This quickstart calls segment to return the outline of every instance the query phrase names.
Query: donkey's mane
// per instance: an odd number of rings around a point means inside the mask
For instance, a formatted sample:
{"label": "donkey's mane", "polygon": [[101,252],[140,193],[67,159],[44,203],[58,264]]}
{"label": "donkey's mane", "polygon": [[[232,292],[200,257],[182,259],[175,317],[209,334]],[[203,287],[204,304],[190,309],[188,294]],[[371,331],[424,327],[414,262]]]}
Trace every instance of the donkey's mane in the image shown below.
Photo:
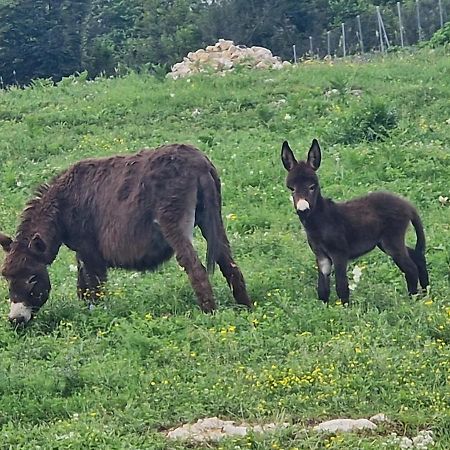
{"label": "donkey's mane", "polygon": [[31,227],[35,233],[40,226],[48,226],[49,222],[56,225],[57,217],[57,205],[53,194],[53,181],[49,183],[44,183],[37,187],[33,198],[28,201],[21,215],[21,221],[17,230],[17,236],[29,237],[28,235]]}

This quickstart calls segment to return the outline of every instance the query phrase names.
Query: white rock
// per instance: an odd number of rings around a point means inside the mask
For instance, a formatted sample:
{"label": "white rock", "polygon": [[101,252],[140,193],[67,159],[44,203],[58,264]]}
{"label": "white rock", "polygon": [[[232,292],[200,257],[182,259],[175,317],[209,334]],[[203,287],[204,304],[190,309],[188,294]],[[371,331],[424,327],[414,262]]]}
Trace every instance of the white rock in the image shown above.
{"label": "white rock", "polygon": [[224,426],[222,430],[226,435],[245,436],[247,433],[247,427],[245,426],[238,426],[226,424]]}
{"label": "white rock", "polygon": [[371,419],[368,419],[372,422],[379,423],[386,422],[390,422],[390,421],[387,416],[383,413],[379,413],[369,418]]}
{"label": "white rock", "polygon": [[176,429],[169,432],[168,431],[167,437],[171,439],[188,439],[191,435],[191,431],[187,428],[181,427]]}
{"label": "white rock", "polygon": [[273,56],[271,51],[270,50],[263,47],[253,46],[251,49],[255,56],[256,56],[264,58],[272,58]]}
{"label": "white rock", "polygon": [[220,428],[220,429],[224,426],[225,422],[221,420],[216,417],[211,417],[213,418],[199,419],[197,422],[194,426],[198,429],[201,429],[206,430],[204,429]]}
{"label": "white rock", "polygon": [[335,419],[333,420],[325,421],[313,428],[318,431],[329,432],[350,432],[354,430],[369,429],[376,429],[378,425],[366,419]]}

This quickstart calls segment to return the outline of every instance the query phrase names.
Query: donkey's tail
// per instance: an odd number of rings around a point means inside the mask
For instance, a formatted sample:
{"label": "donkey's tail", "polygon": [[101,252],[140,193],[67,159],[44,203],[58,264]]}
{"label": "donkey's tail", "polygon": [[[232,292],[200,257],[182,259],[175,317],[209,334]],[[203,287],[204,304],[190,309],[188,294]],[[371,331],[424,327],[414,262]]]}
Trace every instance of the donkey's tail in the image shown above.
{"label": "donkey's tail", "polygon": [[418,254],[424,255],[426,247],[426,243],[425,238],[424,231],[421,219],[419,215],[415,209],[412,214],[411,221],[415,230],[417,239],[415,250]]}
{"label": "donkey's tail", "polygon": [[223,251],[223,246],[227,244],[224,241],[223,224],[221,214],[221,187],[219,178],[215,170],[211,170],[207,173],[202,175],[199,179],[199,185],[196,215],[196,221],[200,228],[204,237],[207,241],[207,254],[206,256],[208,272],[213,272],[217,261]]}

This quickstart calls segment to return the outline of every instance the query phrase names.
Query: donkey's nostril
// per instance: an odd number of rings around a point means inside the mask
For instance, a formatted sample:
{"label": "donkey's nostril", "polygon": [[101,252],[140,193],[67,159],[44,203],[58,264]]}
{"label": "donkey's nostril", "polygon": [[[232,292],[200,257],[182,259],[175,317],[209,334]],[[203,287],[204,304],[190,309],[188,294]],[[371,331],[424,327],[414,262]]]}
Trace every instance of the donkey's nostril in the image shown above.
{"label": "donkey's nostril", "polygon": [[21,316],[12,317],[8,317],[9,320],[11,324],[16,325],[22,324],[26,322],[26,317],[21,315]]}

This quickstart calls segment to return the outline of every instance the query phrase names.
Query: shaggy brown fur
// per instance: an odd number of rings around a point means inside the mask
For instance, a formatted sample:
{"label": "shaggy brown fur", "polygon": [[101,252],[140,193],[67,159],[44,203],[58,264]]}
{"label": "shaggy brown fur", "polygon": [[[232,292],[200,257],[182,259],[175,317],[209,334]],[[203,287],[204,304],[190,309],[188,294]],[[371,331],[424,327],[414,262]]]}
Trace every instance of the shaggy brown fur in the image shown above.
{"label": "shaggy brown fur", "polygon": [[221,216],[221,187],[216,169],[205,155],[192,146],[173,144],[153,150],[145,149],[134,155],[80,161],[55,178],[50,184],[41,187],[36,198],[30,201],[24,211],[14,242],[5,235],[0,235],[0,243],[7,253],[2,272],[9,282],[11,302],[21,302],[37,311],[47,299],[50,288],[46,267],[53,262],[62,243],[76,252],[78,267],[78,292],[80,297],[95,300],[101,286],[106,280],[107,268],[112,267],[139,270],[152,270],[175,254],[178,262],[186,271],[203,311],[211,311],[216,307],[207,274],[192,244],[193,225],[198,225],[207,242],[207,265],[210,270],[217,262],[238,303],[251,306],[242,274],[233,260]]}
{"label": "shaggy brown fur", "polygon": [[[283,143],[281,156],[283,164],[288,172],[286,180],[287,187],[292,191],[294,206],[306,231],[309,244],[316,257],[318,266],[318,297],[328,303],[330,292],[330,275],[333,265],[335,270],[337,295],[346,304],[349,300],[349,290],[346,272],[348,261],[369,252],[376,246],[391,256],[396,264],[405,275],[409,294],[416,294],[418,279],[424,289],[429,283],[425,257],[425,238],[420,217],[413,205],[404,199],[387,192],[373,193],[363,197],[341,203],[337,203],[322,197],[318,178],[316,173],[321,161],[321,152],[318,142],[314,139],[306,161],[297,161],[287,142]],[[415,250],[405,246],[405,235],[410,221],[416,230],[417,240]]]}

